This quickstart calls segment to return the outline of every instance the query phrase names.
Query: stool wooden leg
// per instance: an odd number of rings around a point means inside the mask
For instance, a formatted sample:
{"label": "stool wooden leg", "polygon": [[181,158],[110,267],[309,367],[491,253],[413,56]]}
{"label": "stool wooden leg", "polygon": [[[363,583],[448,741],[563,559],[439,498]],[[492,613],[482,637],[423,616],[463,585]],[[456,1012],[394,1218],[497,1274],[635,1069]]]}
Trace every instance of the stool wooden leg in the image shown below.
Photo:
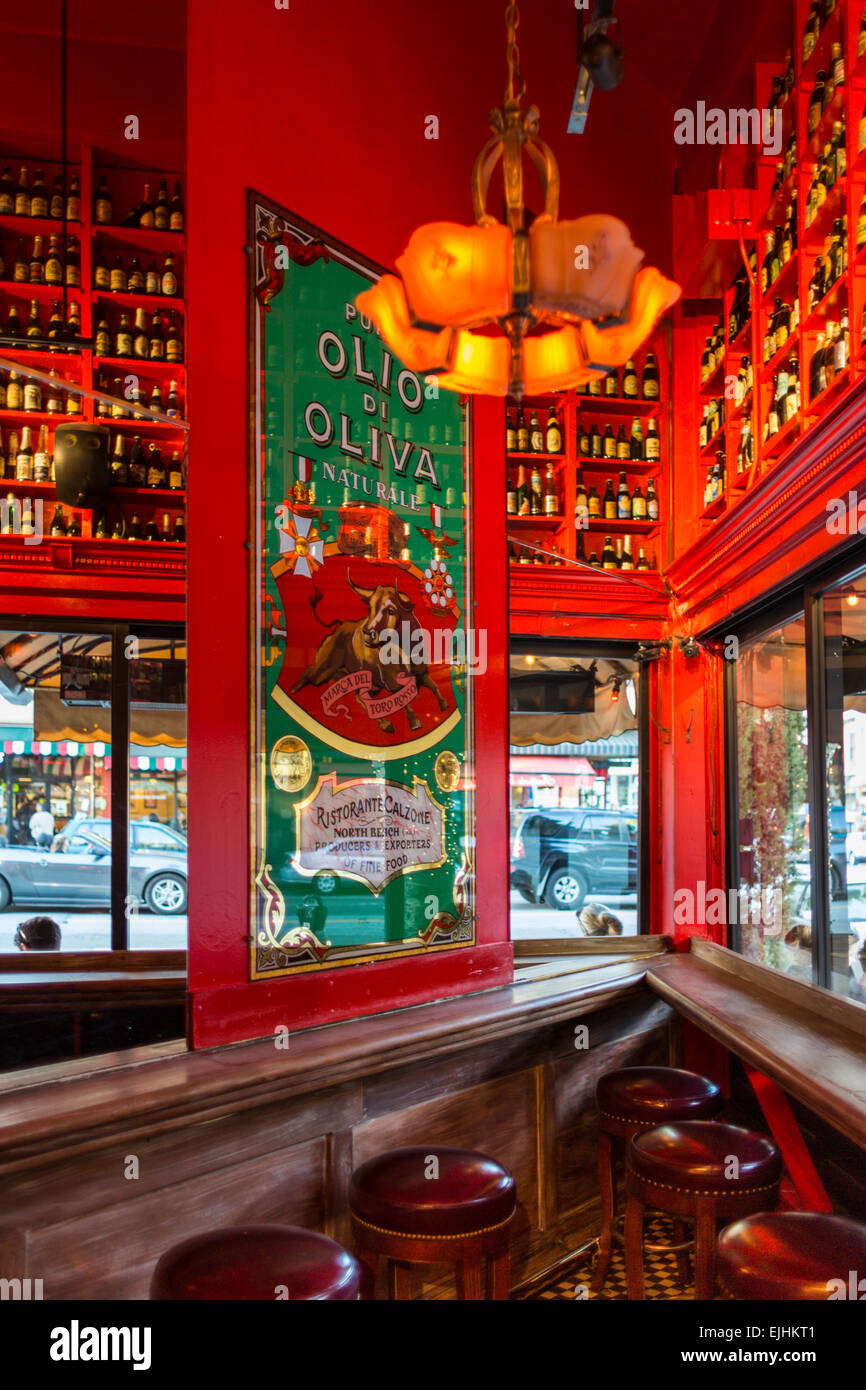
{"label": "stool wooden leg", "polygon": [[629,1300],[644,1300],[643,1238],[644,1214],[644,1205],[640,1197],[629,1192],[627,1199],[624,1230],[626,1266],[627,1296]]}
{"label": "stool wooden leg", "polygon": [[482,1266],[482,1258],[479,1256],[459,1261],[456,1267],[456,1278],[458,1299],[462,1301],[484,1301],[484,1286]]}
{"label": "stool wooden leg", "polygon": [[611,1136],[601,1129],[598,1138],[598,1171],[601,1202],[601,1213],[602,1223],[598,1256],[591,1285],[593,1292],[599,1292],[603,1286],[606,1278],[612,1253],[615,1206]]}
{"label": "stool wooden leg", "polygon": [[411,1300],[412,1294],[411,1267],[408,1263],[390,1259],[388,1265],[389,1299],[403,1301]]}
{"label": "stool wooden leg", "polygon": [[510,1253],[507,1246],[503,1252],[488,1257],[487,1276],[488,1298],[497,1301],[508,1300],[510,1295]]}
{"label": "stool wooden leg", "polygon": [[696,1206],[695,1250],[695,1300],[712,1300],[715,1292],[716,1233],[715,1204],[711,1198],[698,1198]]}

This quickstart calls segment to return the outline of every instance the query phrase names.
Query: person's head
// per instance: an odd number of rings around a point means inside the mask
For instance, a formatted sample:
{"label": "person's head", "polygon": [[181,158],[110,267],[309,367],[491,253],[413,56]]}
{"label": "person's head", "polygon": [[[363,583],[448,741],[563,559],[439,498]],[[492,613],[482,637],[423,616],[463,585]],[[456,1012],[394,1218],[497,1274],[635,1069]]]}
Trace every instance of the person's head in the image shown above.
{"label": "person's head", "polygon": [[14,943],[19,950],[32,951],[60,950],[61,932],[59,925],[52,919],[46,916],[37,916],[20,923],[15,932]]}

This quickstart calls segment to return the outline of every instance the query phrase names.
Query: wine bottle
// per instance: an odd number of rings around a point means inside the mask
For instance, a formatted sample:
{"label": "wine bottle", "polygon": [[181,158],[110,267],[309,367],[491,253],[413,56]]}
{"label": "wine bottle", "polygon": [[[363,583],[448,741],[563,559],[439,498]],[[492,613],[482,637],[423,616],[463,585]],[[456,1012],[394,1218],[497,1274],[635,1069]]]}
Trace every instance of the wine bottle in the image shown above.
{"label": "wine bottle", "polygon": [[658,521],[659,515],[659,501],[655,489],[654,480],[651,476],[647,483],[646,502],[646,506],[647,518],[651,521]]}
{"label": "wine bottle", "polygon": [[30,413],[38,413],[42,411],[42,387],[40,381],[30,378],[25,381],[24,390],[24,411]]}
{"label": "wine bottle", "polygon": [[614,492],[612,479],[608,477],[603,499],[603,514],[605,519],[616,519],[617,515],[617,500]]}
{"label": "wine bottle", "polygon": [[155,520],[152,516],[145,525],[145,540],[150,541],[155,541],[159,539],[159,530]]}
{"label": "wine bottle", "polygon": [[27,166],[21,166],[18,184],[16,189],[14,210],[15,216],[30,216],[31,196],[30,192]]}
{"label": "wine bottle", "polygon": [[578,467],[576,478],[575,513],[575,519],[589,517],[588,500],[588,496],[581,471]]}
{"label": "wine bottle", "polygon": [[167,191],[166,179],[160,182],[156,203],[154,209],[154,225],[156,229],[166,231],[170,229],[170,206]]}
{"label": "wine bottle", "polygon": [[524,516],[530,514],[530,502],[525,477],[525,466],[521,463],[518,468],[517,495],[517,509],[518,515]]}
{"label": "wine bottle", "polygon": [[55,176],[49,204],[49,218],[56,220],[62,220],[64,215],[64,209],[65,199],[63,181],[62,175],[59,173]]}
{"label": "wine bottle", "polygon": [[128,279],[126,269],[122,257],[118,254],[110,271],[109,284],[111,292],[126,292],[128,287]]}
{"label": "wine bottle", "polygon": [[109,529],[107,515],[106,511],[102,511],[97,521],[95,529],[95,537],[98,539],[107,539],[109,536]]}
{"label": "wine bottle", "polygon": [[616,440],[612,431],[611,425],[608,423],[605,428],[605,431],[602,442],[602,454],[605,459],[613,459],[617,457]]}
{"label": "wine bottle", "polygon": [[597,519],[601,518],[602,512],[602,501],[594,485],[591,484],[587,500],[587,511],[589,519]]}
{"label": "wine bottle", "polygon": [[181,418],[182,414],[181,408],[181,404],[176,381],[172,379],[169,383],[169,389],[165,407],[165,413],[170,418]]}
{"label": "wine bottle", "polygon": [[67,246],[65,272],[65,282],[68,288],[81,288],[81,255],[79,242],[74,238],[70,238]]}
{"label": "wine bottle", "polygon": [[[179,451],[175,450],[172,455],[168,470],[168,485],[171,490],[182,490],[184,485],[183,470],[183,464]],[[514,495],[515,503],[514,512],[517,513],[517,491],[515,486]]]}
{"label": "wine bottle", "polygon": [[643,547],[642,546],[639,550],[637,561],[635,566],[636,570],[649,570],[650,566]]}
{"label": "wine bottle", "polygon": [[655,417],[652,417],[649,422],[646,437],[644,443],[644,453],[646,461],[659,461],[661,457],[661,442]]}
{"label": "wine bottle", "polygon": [[[513,476],[509,475],[507,482],[506,501],[506,511],[507,515],[518,515],[517,490],[517,484],[516,480]],[[172,486],[171,479],[172,475],[170,472],[169,477],[169,486]]]}
{"label": "wine bottle", "polygon": [[15,215],[16,188],[9,166],[5,166],[0,177],[0,215]]}
{"label": "wine bottle", "polygon": [[110,191],[107,184],[106,176],[102,174],[95,194],[94,211],[94,222],[106,226],[112,222],[113,209]]}
{"label": "wine bottle", "polygon": [[[23,409],[24,396],[23,391],[23,386],[20,376],[14,372],[10,372],[7,384],[6,397],[6,408],[11,411],[19,411]],[[21,336],[19,324],[17,336]]]}
{"label": "wine bottle", "polygon": [[171,231],[182,232],[184,228],[184,211],[180,181],[176,181],[170,208],[170,224],[169,228]]}
{"label": "wine bottle", "polygon": [[605,376],[603,386],[603,396],[610,398],[617,398],[619,389],[618,375],[614,369]]}
{"label": "wine bottle", "polygon": [[639,417],[634,417],[630,438],[630,458],[633,460],[643,460],[645,456],[645,442]]}
{"label": "wine bottle", "polygon": [[131,358],[133,354],[133,337],[127,314],[122,312],[120,322],[115,339],[115,350],[114,355],[118,358]]}
{"label": "wine bottle", "polygon": [[39,310],[38,301],[34,299],[30,303],[30,313],[26,329],[26,334],[27,338],[42,338],[42,325]]}
{"label": "wine bottle", "polygon": [[559,512],[559,497],[555,474],[552,463],[548,462],[545,475],[543,498],[543,513],[548,516],[556,516]]}
{"label": "wine bottle", "polygon": [[29,284],[43,284],[45,280],[45,261],[44,244],[42,235],[37,235],[34,239],[33,247],[29,261]]}
{"label": "wine bottle", "polygon": [[123,436],[118,432],[115,437],[114,447],[110,462],[110,481],[113,486],[127,486],[127,463],[125,453]]}
{"label": "wine bottle", "polygon": [[138,225],[143,228],[154,228],[154,209],[150,184],[145,182],[143,199],[138,209]]}
{"label": "wine bottle", "polygon": [[22,430],[21,439],[16,458],[16,481],[33,482],[34,456],[31,441],[31,430],[29,426],[24,426]]}
{"label": "wine bottle", "polygon": [[624,425],[620,424],[617,436],[616,445],[616,455],[619,460],[629,460],[631,456],[631,450],[629,440],[625,433]]}
{"label": "wine bottle", "polygon": [[55,507],[54,515],[50,524],[50,536],[67,536],[67,527],[62,507],[59,503]]}
{"label": "wine bottle", "polygon": [[101,291],[108,291],[111,287],[111,275],[104,252],[100,249],[95,254],[93,275],[94,289]]}
{"label": "wine bottle", "polygon": [[61,239],[57,234],[51,234],[49,238],[49,248],[44,268],[44,279],[46,284],[57,286],[62,286],[64,279],[64,265],[62,255]]}
{"label": "wine bottle", "polygon": [[138,513],[133,513],[132,517],[126,532],[126,537],[129,541],[142,539],[142,531],[139,518]]}
{"label": "wine bottle", "polygon": [[138,307],[135,311],[135,318],[133,332],[133,355],[140,359],[147,359],[149,354],[149,344],[145,316],[145,310]]}
{"label": "wine bottle", "polygon": [[616,553],[612,544],[612,538],[609,536],[605,536],[601,562],[603,570],[615,570],[619,568]]}
{"label": "wine bottle", "polygon": [[140,488],[146,485],[147,462],[141,436],[134,436],[128,464],[128,486],[136,488]]}
{"label": "wine bottle", "polygon": [[13,283],[29,283],[30,277],[30,260],[27,254],[24,238],[18,240],[13,265]]}
{"label": "wine bottle", "polygon": [[646,400],[657,400],[659,396],[659,373],[654,352],[650,350],[647,354],[641,380],[641,390],[642,398]]}
{"label": "wine bottle", "polygon": [[145,277],[138,256],[134,255],[131,261],[127,277],[127,284],[128,292],[132,294],[140,294],[144,292],[145,284]]}
{"label": "wine bottle", "polygon": [[546,435],[545,442],[546,452],[550,454],[559,454],[562,449],[562,437],[560,427],[554,407],[551,404],[546,425]]}
{"label": "wine bottle", "polygon": [[526,423],[524,412],[522,407],[518,410],[517,421],[517,451],[521,453],[529,452],[529,430]]}
{"label": "wine bottle", "polygon": [[80,179],[78,175],[73,174],[70,183],[70,188],[67,197],[67,205],[66,212],[67,220],[76,222],[80,221],[81,210],[80,203]]}
{"label": "wine bottle", "polygon": [[173,535],[171,525],[170,514],[164,511],[162,519],[162,527],[159,539],[163,542],[171,543],[173,540]]}
{"label": "wine bottle", "polygon": [[151,317],[151,326],[148,347],[148,354],[151,361],[165,361],[167,354],[167,346],[161,312],[154,312]]}
{"label": "wine bottle", "polygon": [[544,440],[543,433],[538,418],[537,412],[533,410],[530,420],[530,450],[534,453],[544,453]]}
{"label": "wine bottle", "polygon": [[636,521],[642,521],[647,519],[647,503],[639,484],[636,483],[632,497],[632,519]]}
{"label": "wine bottle", "polygon": [[515,452],[517,448],[517,435],[512,411],[506,410],[506,452]]}
{"label": "wine bottle", "polygon": [[153,261],[146,271],[144,291],[147,295],[158,295],[161,291],[161,277],[155,261]]}
{"label": "wine bottle", "polygon": [[592,424],[590,438],[590,456],[593,458],[602,458],[602,440],[601,435],[596,424]]}
{"label": "wine bottle", "polygon": [[621,471],[619,475],[619,483],[617,491],[617,508],[616,515],[619,520],[631,519],[632,515],[632,499],[628,487],[625,471]]}

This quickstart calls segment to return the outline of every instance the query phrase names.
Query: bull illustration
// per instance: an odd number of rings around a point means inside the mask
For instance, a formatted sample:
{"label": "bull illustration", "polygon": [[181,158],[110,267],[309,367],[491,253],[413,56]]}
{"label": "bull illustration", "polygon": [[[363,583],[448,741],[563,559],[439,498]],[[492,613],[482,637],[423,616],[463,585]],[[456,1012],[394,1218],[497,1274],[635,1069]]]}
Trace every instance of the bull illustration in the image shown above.
{"label": "bull illustration", "polygon": [[[347,579],[351,588],[368,606],[367,616],[359,620],[324,623],[315,611],[323,596],[318,592],[310,602],[321,626],[333,629],[318,647],[314,661],[306,668],[291,690],[294,694],[308,685],[319,686],[341,676],[369,670],[371,677],[370,693],[397,693],[403,684],[399,676],[414,677],[418,688],[426,687],[433,693],[441,710],[447,709],[447,703],[429,673],[427,665],[411,654],[420,645],[412,640],[421,626],[414,614],[414,604],[395,584],[364,588],[354,583],[347,570]],[[380,650],[388,632],[403,632],[402,624],[408,624],[410,638],[407,652],[401,645],[400,660],[383,663]],[[410,728],[417,731],[422,725],[410,702],[404,707]],[[394,733],[394,724],[386,717],[377,721],[383,732]],[[359,694],[358,701],[365,708]]]}

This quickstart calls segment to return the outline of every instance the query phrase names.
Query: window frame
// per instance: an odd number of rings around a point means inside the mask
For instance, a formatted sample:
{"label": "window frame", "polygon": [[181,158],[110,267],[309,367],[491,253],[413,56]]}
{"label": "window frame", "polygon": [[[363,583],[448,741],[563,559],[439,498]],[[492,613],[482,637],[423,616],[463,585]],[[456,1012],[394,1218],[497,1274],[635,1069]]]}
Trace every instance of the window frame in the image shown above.
{"label": "window frame", "polygon": [[[781,626],[802,614],[805,625],[807,749],[807,791],[810,825],[810,900],[812,927],[812,984],[832,991],[830,923],[830,846],[827,820],[826,737],[826,679],[823,600],[826,594],[843,583],[866,576],[866,543],[849,549],[845,557],[832,560],[770,599],[765,598],[736,621],[729,620],[706,635],[720,641],[733,634],[740,644]],[[739,778],[736,713],[737,661],[725,661],[724,692],[726,887],[739,886]],[[728,931],[728,947],[742,954],[738,898],[735,894],[736,907]]]}
{"label": "window frame", "polygon": [[[144,620],[93,620],[57,614],[49,617],[5,612],[0,617],[0,629],[11,629],[17,626],[23,631],[71,634],[82,633],[108,637],[111,642],[111,731],[112,735],[111,798],[112,811],[111,828],[110,945],[108,951],[99,951],[101,957],[119,952],[129,952],[129,921],[127,910],[130,841],[129,790],[130,728],[128,638],[157,639],[187,643],[187,624]],[[117,756],[116,750],[122,746],[125,756]]]}
{"label": "window frame", "polygon": [[[649,840],[651,819],[650,786],[651,775],[650,741],[649,667],[647,663],[639,662],[637,717],[639,778],[637,822],[635,845],[637,860],[636,882],[637,890],[637,936],[650,934],[651,857]],[[589,659],[596,657],[638,661],[638,651],[642,643],[657,640],[649,636],[626,639],[611,639],[603,640],[536,637],[513,633],[509,636],[508,657],[541,652],[552,655]],[[627,838],[620,841],[628,849],[632,841]],[[584,817],[593,808],[574,808],[584,810]]]}

